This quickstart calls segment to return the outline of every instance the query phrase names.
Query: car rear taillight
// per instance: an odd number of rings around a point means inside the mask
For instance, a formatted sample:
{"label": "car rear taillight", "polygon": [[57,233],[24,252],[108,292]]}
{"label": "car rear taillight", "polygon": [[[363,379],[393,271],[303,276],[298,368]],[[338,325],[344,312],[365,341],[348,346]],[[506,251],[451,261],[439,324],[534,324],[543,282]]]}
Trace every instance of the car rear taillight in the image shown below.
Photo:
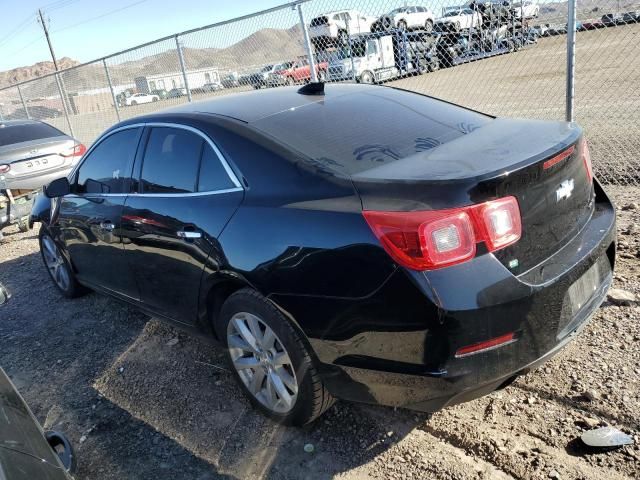
{"label": "car rear taillight", "polygon": [[71,157],[81,157],[87,150],[86,146],[84,144],[80,143],[75,145],[74,146],[74,147],[60,153],[61,156],[66,158]]}
{"label": "car rear taillight", "polygon": [[507,197],[497,200],[455,209],[405,212],[366,211],[362,212],[368,224],[385,249],[397,263],[414,270],[432,270],[461,263],[469,260],[475,256],[477,242],[484,242],[489,252],[503,248],[518,241],[521,236],[521,221],[519,207],[515,197]]}
{"label": "car rear taillight", "polygon": [[0,166],[0,174],[6,173],[10,171],[11,167],[9,164],[3,164],[1,165]]}
{"label": "car rear taillight", "polygon": [[591,183],[593,179],[593,174],[591,158],[589,148],[585,138],[584,137],[581,139],[580,150],[586,171],[588,180]]}

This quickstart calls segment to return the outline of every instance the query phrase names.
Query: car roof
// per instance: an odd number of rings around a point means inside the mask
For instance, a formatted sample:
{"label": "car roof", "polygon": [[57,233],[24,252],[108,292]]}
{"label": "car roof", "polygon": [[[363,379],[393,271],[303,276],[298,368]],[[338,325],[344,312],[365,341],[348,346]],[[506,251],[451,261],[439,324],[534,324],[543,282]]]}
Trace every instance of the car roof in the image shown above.
{"label": "car roof", "polygon": [[[390,88],[370,85],[342,84],[325,84],[325,95],[307,95],[298,93],[299,86],[277,88],[244,92],[221,96],[192,103],[188,103],[159,112],[163,114],[171,114],[175,113],[182,114],[215,114],[233,118],[247,123],[251,123],[273,115],[316,103],[331,101],[331,99],[375,89]],[[147,118],[154,117],[151,113]]]}

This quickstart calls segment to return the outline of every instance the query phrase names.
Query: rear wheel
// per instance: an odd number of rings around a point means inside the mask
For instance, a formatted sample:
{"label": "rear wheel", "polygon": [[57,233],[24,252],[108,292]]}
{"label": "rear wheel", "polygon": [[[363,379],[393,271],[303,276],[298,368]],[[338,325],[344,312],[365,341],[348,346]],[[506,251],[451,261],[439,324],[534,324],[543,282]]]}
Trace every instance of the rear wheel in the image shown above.
{"label": "rear wheel", "polygon": [[360,82],[361,83],[368,84],[372,84],[375,82],[375,78],[373,73],[372,72],[367,70],[362,73],[359,78]]}
{"label": "rear wheel", "polygon": [[407,24],[404,20],[400,20],[397,25],[398,29],[401,31],[406,31],[407,29]]}
{"label": "rear wheel", "polygon": [[276,421],[283,424],[304,425],[314,420],[333,404],[334,400],[322,383],[315,369],[310,355],[301,336],[291,324],[275,306],[254,290],[244,288],[234,293],[225,301],[217,318],[216,331],[227,347],[228,358],[240,386],[251,402],[257,409]]}
{"label": "rear wheel", "polygon": [[74,298],[86,293],[86,289],[77,282],[75,275],[68,262],[58,247],[53,239],[43,226],[39,234],[39,239],[41,254],[50,277],[56,286],[65,297],[70,298]]}
{"label": "rear wheel", "polygon": [[434,23],[431,19],[427,19],[425,23],[425,30],[427,33],[431,33],[433,30]]}

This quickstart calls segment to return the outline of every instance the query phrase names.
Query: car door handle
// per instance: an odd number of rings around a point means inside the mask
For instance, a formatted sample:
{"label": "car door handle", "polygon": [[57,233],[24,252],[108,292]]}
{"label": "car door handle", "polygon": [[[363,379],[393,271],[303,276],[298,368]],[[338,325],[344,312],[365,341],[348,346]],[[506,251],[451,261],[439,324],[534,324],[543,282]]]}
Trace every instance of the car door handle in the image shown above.
{"label": "car door handle", "polygon": [[102,221],[99,226],[101,230],[111,232],[114,228],[114,224],[110,221]]}
{"label": "car door handle", "polygon": [[181,230],[177,232],[177,236],[182,239],[189,240],[198,239],[202,237],[202,236],[201,232],[186,230]]}

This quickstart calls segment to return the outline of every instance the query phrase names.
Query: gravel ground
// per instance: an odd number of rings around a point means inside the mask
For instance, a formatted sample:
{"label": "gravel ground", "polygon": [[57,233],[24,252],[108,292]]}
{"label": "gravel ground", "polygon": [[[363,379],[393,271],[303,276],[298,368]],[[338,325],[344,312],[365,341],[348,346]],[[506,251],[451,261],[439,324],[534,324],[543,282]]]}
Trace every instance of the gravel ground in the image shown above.
{"label": "gravel ground", "polygon": [[[640,304],[624,306],[605,303],[579,338],[554,359],[502,391],[434,414],[431,418],[408,411],[338,402],[320,421],[303,429],[280,427],[251,410],[225,368],[221,350],[96,293],[73,301],[62,299],[47,278],[38,252],[36,232],[21,234],[10,228],[0,249],[0,279],[13,293],[12,301],[0,310],[0,365],[7,371],[43,425],[67,432],[76,448],[79,464],[77,479],[224,478],[381,478],[497,479],[508,478],[613,479],[640,478],[640,325]],[[620,248],[614,286],[640,295],[639,188],[609,188],[619,207]],[[588,452],[577,438],[583,430],[599,425],[612,425],[634,436],[636,444],[607,452]],[[314,453],[303,451],[306,443],[314,444]]]}

